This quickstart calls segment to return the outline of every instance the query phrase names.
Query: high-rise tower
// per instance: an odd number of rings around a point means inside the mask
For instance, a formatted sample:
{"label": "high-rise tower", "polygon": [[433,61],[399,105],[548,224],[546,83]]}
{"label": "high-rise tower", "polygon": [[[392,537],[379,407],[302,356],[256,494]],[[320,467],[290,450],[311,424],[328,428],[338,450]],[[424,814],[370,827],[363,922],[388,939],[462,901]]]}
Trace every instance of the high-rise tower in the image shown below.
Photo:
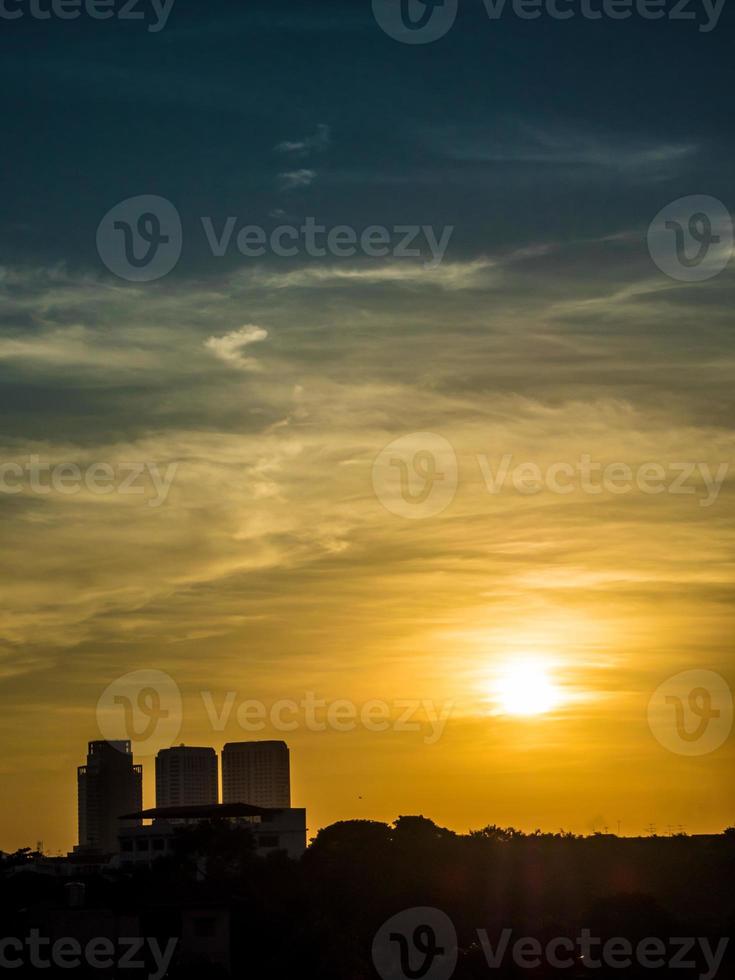
{"label": "high-rise tower", "polygon": [[194,747],[181,745],[159,751],[156,758],[156,807],[217,804],[219,796],[218,759],[215,749],[207,747]]}
{"label": "high-rise tower", "polygon": [[284,741],[255,741],[230,743],[224,746],[222,754],[223,803],[246,803],[260,807],[290,808],[290,760],[288,747]]}
{"label": "high-rise tower", "polygon": [[115,852],[118,846],[118,833],[121,826],[139,825],[140,821],[119,821],[121,815],[140,811],[142,807],[142,767],[133,763],[130,741],[93,741],[88,744],[87,764],[78,768],[78,809],[79,847],[102,852]]}

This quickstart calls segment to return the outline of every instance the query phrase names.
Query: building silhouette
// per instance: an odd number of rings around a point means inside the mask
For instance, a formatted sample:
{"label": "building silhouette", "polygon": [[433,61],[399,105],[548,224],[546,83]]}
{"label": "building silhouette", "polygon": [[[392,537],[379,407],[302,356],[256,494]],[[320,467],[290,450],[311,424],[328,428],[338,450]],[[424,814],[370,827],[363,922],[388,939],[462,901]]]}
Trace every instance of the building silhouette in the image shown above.
{"label": "building silhouette", "polygon": [[129,827],[120,830],[118,866],[124,869],[153,864],[157,859],[175,854],[177,833],[183,825],[191,827],[212,822],[247,828],[252,834],[255,852],[262,857],[276,851],[285,852],[290,858],[299,859],[306,849],[306,811],[302,808],[266,808],[240,803],[191,806],[161,807],[124,815],[131,820],[152,820],[150,824]]}
{"label": "building silhouette", "polygon": [[[93,741],[88,744],[87,764],[78,768],[77,776],[78,790],[78,811],[79,849],[101,852],[115,852],[118,848],[118,836],[121,826],[120,815],[142,810],[142,766],[134,765],[130,741]],[[133,825],[138,825],[140,821],[133,821]]]}
{"label": "building silhouette", "polygon": [[156,807],[193,806],[217,804],[219,799],[218,756],[212,747],[194,747],[181,745],[159,751],[155,762],[156,784]]}
{"label": "building silhouette", "polygon": [[242,803],[257,807],[272,808],[290,808],[290,760],[288,747],[284,741],[252,741],[228,743],[224,746],[222,754],[222,770],[223,802],[227,804]]}

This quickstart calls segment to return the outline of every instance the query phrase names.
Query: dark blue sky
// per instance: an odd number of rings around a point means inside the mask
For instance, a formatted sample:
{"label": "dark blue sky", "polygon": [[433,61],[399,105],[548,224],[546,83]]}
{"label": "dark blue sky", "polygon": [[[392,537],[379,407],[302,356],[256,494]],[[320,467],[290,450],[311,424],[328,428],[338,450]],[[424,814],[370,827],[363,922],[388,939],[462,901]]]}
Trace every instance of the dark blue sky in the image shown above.
{"label": "dark blue sky", "polygon": [[[531,238],[603,232],[647,220],[668,200],[685,193],[704,192],[727,198],[732,160],[733,12],[726,7],[715,31],[701,33],[694,22],[542,19],[525,22],[510,13],[491,23],[481,0],[462,0],[454,29],[433,44],[410,46],[398,43],[378,29],[369,2],[238,2],[177,0],[164,30],[150,34],[141,22],[0,20],[0,104],[5,135],[0,260],[95,265],[94,234],[99,219],[118,200],[141,193],[158,193],[175,201],[187,221],[236,213],[264,223],[272,209],[315,214],[330,223],[434,222],[455,224],[454,252],[462,256]],[[274,177],[283,163],[272,150],[277,143],[311,134],[320,123],[331,127],[332,145],[315,160],[318,177],[309,189],[280,195]],[[697,151],[642,173],[629,156],[659,147],[693,145]],[[207,255],[189,240],[181,271],[207,268]],[[539,132],[559,150],[539,159]]]}

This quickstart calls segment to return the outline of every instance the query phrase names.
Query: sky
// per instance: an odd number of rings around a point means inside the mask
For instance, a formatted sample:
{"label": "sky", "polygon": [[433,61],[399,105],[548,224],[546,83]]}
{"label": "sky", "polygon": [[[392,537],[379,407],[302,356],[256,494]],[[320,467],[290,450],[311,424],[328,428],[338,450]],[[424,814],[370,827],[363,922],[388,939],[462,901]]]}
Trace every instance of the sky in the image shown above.
{"label": "sky", "polygon": [[[171,741],[210,746],[251,738],[285,738],[291,747],[293,804],[307,807],[310,833],[336,820],[420,813],[460,832],[494,823],[525,829],[718,832],[735,822],[732,721],[734,557],[732,261],[732,9],[708,29],[707,6],[689,5],[695,19],[521,18],[510,8],[492,20],[481,1],[459,0],[456,22],[432,42],[407,44],[380,24],[386,10],[365,0],[174,3],[164,25],[151,4],[138,3],[144,19],[36,19],[28,4],[7,2],[24,16],[0,20],[0,101],[5,139],[0,220],[0,685],[1,850],[36,844],[64,852],[76,842],[76,773],[91,739],[108,737],[114,693],[156,689],[168,724],[135,754],[145,769],[145,805],[154,804],[153,752]],[[674,262],[664,223],[703,213],[717,236],[702,266]],[[162,265],[144,269],[146,242],[159,246]],[[321,730],[303,699],[333,712]],[[702,741],[688,737],[704,712],[712,725]],[[316,246],[303,230],[307,223],[326,229]],[[124,235],[137,233],[137,254],[123,250]]]}

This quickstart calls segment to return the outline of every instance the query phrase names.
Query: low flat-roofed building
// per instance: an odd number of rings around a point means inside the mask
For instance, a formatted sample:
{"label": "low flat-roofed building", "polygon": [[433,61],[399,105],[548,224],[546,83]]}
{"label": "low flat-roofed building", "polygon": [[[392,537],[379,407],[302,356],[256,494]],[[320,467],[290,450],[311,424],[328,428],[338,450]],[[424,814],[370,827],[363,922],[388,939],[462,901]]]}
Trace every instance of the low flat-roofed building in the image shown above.
{"label": "low flat-roofed building", "polygon": [[122,826],[119,833],[119,850],[120,866],[124,868],[151,863],[157,858],[172,854],[174,837],[182,827],[212,820],[223,820],[246,827],[253,833],[257,854],[263,856],[272,852],[283,851],[294,860],[300,858],[306,849],[306,810],[302,808],[265,808],[239,803],[192,806],[159,807],[124,816],[124,820],[152,820],[151,824],[139,826]]}

